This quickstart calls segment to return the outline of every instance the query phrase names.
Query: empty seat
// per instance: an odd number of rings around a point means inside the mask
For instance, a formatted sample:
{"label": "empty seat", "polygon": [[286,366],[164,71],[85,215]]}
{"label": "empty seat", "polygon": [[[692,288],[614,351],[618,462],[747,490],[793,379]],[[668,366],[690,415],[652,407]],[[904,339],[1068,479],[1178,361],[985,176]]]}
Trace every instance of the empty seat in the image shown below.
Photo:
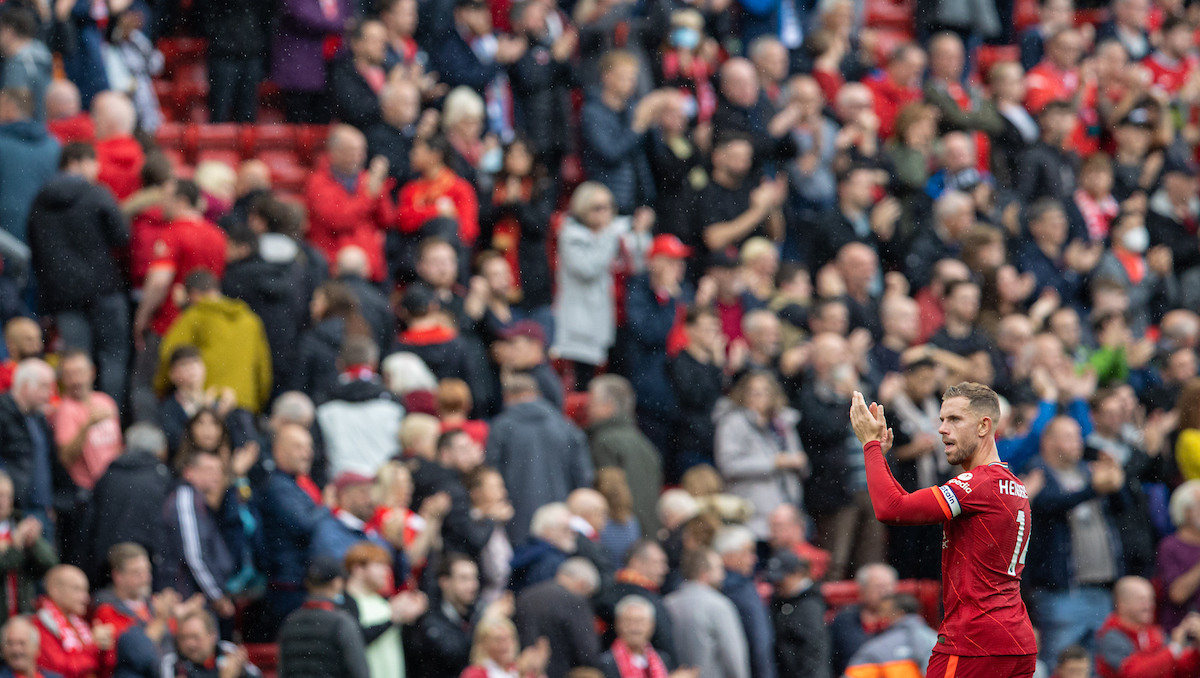
{"label": "empty seat", "polygon": [[330,126],[326,125],[302,125],[297,128],[297,150],[302,164],[311,165],[315,163],[317,158],[324,152],[324,144],[329,132]]}
{"label": "empty seat", "polygon": [[223,122],[222,124],[205,124],[196,126],[197,133],[196,142],[198,151],[213,150],[220,150],[233,151],[240,155],[242,151],[241,125]]}
{"label": "empty seat", "polygon": [[868,27],[878,29],[886,29],[910,32],[914,30],[914,8],[912,2],[896,2],[892,0],[868,0],[865,6],[865,22]]}
{"label": "empty seat", "polygon": [[185,153],[187,149],[186,138],[186,132],[187,126],[181,123],[173,122],[165,122],[160,125],[155,134],[155,142],[164,150],[177,150]]}
{"label": "empty seat", "polygon": [[277,167],[299,167],[304,168],[298,156],[294,151],[281,149],[268,149],[253,153],[249,156],[260,160],[267,164],[267,166],[273,169]]}
{"label": "empty seat", "polygon": [[217,149],[200,149],[197,153],[197,164],[207,161],[214,161],[221,162],[231,167],[236,169],[239,165],[241,161],[241,156],[239,152],[233,150]]}
{"label": "empty seat", "polygon": [[295,126],[284,124],[258,124],[246,127],[253,133],[250,145],[252,153],[256,154],[270,150],[285,150],[295,154],[298,144]]}

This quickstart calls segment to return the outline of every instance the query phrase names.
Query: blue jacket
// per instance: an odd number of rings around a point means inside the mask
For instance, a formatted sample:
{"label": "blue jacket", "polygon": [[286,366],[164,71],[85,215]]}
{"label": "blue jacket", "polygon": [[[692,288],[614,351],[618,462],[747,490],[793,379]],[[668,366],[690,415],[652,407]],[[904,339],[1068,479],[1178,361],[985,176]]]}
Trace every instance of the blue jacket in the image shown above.
{"label": "blue jacket", "polygon": [[69,21],[74,24],[76,38],[73,51],[64,55],[63,61],[67,78],[77,85],[80,90],[82,109],[89,109],[93,95],[109,88],[102,52],[104,38],[95,19],[91,17],[92,2],[88,0],[76,0]]}
{"label": "blue jacket", "polygon": [[685,288],[679,297],[660,303],[651,285],[648,274],[641,274],[628,281],[626,291],[627,344],[625,357],[629,378],[637,396],[638,408],[673,417],[677,409],[677,403],[667,370],[667,342],[680,306],[687,307],[690,291]]}
{"label": "blue jacket", "polygon": [[259,510],[262,516],[266,558],[265,569],[269,582],[300,587],[304,580],[312,536],[320,523],[330,513],[326,507],[316,504],[297,484],[295,478],[279,470],[275,470],[268,476],[258,497]]}
{"label": "blue jacket", "polygon": [[1105,498],[1098,495],[1091,487],[1091,475],[1086,462],[1080,462],[1079,468],[1085,479],[1085,488],[1075,492],[1066,492],[1039,456],[1033,460],[1029,468],[1045,470],[1046,485],[1031,501],[1034,525],[1031,534],[1028,550],[1038,556],[1027,561],[1025,575],[1026,581],[1036,588],[1052,590],[1064,590],[1074,586],[1072,543],[1070,511],[1084,502],[1099,498],[1110,537],[1110,545],[1116,566],[1114,581],[1123,574],[1123,561],[1119,530]]}
{"label": "blue jacket", "polygon": [[459,32],[455,30],[445,36],[433,53],[435,69],[440,75],[442,81],[452,88],[461,85],[465,85],[483,96],[486,88],[503,71],[503,67],[499,62],[483,63]]}
{"label": "blue jacket", "polygon": [[733,603],[737,610],[746,637],[751,663],[751,674],[753,678],[776,678],[775,639],[773,622],[766,606],[758,593],[754,580],[739,573],[727,570],[722,591]]}
{"label": "blue jacket", "polygon": [[[1027,433],[997,440],[997,450],[1001,460],[1008,464],[1015,474],[1022,474],[1030,460],[1036,457],[1039,452],[1041,435],[1048,424],[1058,413],[1058,405],[1054,402],[1044,401],[1039,404],[1039,409],[1035,419]],[[1077,399],[1068,404],[1068,414],[1080,425],[1083,439],[1087,437],[1093,430],[1089,406],[1086,400]]]}
{"label": "blue jacket", "polygon": [[602,102],[599,90],[590,93],[583,106],[581,126],[583,167],[588,178],[604,184],[613,193],[619,214],[630,214],[637,205],[653,204],[656,195],[654,183],[644,145],[646,133],[635,133],[631,128],[633,109],[632,101],[624,111],[614,111]]}
{"label": "blue jacket", "polygon": [[353,529],[331,514],[327,514],[318,524],[311,540],[309,555],[311,559],[321,556],[329,556],[341,562],[350,548],[362,541],[369,541],[384,548],[390,554],[395,555],[391,546],[384,540],[377,536],[371,535],[360,529]]}
{"label": "blue jacket", "polygon": [[530,536],[528,540],[516,549],[511,564],[512,571],[511,588],[515,593],[519,593],[525,588],[554,578],[558,568],[569,556],[551,544],[537,537]]}
{"label": "blue jacket", "polygon": [[0,228],[23,242],[27,242],[26,229],[29,212],[34,200],[42,186],[56,174],[60,150],[59,144],[48,132],[44,124],[29,119],[0,125],[0,157],[3,161],[0,165]]}

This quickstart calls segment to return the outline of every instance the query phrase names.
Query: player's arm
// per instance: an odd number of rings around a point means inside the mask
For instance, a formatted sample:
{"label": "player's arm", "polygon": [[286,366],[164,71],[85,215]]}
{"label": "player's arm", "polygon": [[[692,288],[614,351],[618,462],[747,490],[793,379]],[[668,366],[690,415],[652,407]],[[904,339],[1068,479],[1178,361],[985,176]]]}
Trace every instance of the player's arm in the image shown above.
{"label": "player's arm", "polygon": [[955,514],[949,497],[943,496],[941,488],[928,488],[912,493],[906,492],[895,479],[884,457],[883,442],[891,440],[882,406],[873,403],[869,409],[861,393],[855,392],[851,412],[851,422],[857,437],[863,444],[868,490],[877,519],[885,524],[898,525],[917,525],[942,523],[953,518]]}

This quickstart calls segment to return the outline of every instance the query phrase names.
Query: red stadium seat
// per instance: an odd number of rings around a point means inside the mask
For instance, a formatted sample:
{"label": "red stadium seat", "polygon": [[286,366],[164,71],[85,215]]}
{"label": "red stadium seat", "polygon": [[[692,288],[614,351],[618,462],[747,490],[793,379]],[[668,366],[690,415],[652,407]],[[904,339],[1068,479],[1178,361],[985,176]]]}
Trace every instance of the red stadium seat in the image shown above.
{"label": "red stadium seat", "polygon": [[868,0],[865,6],[865,23],[868,28],[894,30],[909,33],[914,32],[914,8],[912,2],[888,0]]}
{"label": "red stadium seat", "polygon": [[275,149],[269,149],[254,153],[250,156],[263,161],[273,170],[277,167],[304,167],[299,161],[298,155],[294,152],[289,150]]}
{"label": "red stadium seat", "polygon": [[874,48],[874,52],[877,63],[885,64],[892,53],[896,48],[913,40],[913,34],[907,31],[887,30],[877,30],[875,33],[876,43]]}
{"label": "red stadium seat", "polygon": [[298,165],[277,165],[271,167],[272,181],[273,188],[277,191],[302,194],[306,182],[310,174],[310,170]]}
{"label": "red stadium seat", "polygon": [[587,410],[589,394],[585,391],[581,392],[574,392],[567,394],[564,403],[564,414],[575,423],[582,428],[587,426]]}
{"label": "red stadium seat", "polygon": [[203,62],[206,51],[207,43],[204,39],[181,37],[175,38],[165,38],[159,41],[157,46],[164,56],[166,76],[173,78],[177,67],[187,64]]}
{"label": "red stadium seat", "polygon": [[279,645],[274,643],[263,643],[261,644],[246,644],[245,647],[249,661],[262,672],[266,678],[276,678],[278,671],[278,663]]}
{"label": "red stadium seat", "polygon": [[196,122],[191,116],[192,108],[205,106],[209,87],[207,82],[182,81],[175,83],[174,91],[176,104],[179,111],[181,120]]}
{"label": "red stadium seat", "polygon": [[[897,593],[911,595],[917,599],[921,607],[921,614],[933,628],[937,628],[942,618],[941,601],[941,582],[934,580],[919,580],[911,579],[898,582]],[[851,580],[827,582],[821,584],[821,592],[827,607],[826,622],[830,622],[840,609],[859,602],[857,583]]]}
{"label": "red stadium seat", "polygon": [[1081,26],[1085,24],[1097,25],[1108,20],[1110,13],[1106,7],[1077,10],[1075,14],[1075,22],[1076,26]]}
{"label": "red stadium seat", "polygon": [[197,125],[197,147],[198,151],[213,150],[221,150],[241,152],[241,129],[240,125],[229,123],[211,124]]}
{"label": "red stadium seat", "polygon": [[155,134],[155,140],[159,147],[165,150],[170,149],[185,151],[187,148],[186,140],[187,136],[187,126],[181,123],[169,122],[164,122],[159,127]]}
{"label": "red stadium seat", "polygon": [[214,149],[202,149],[197,152],[197,164],[207,161],[214,161],[221,162],[235,169],[238,167],[241,161],[241,155],[237,150]]}
{"label": "red stadium seat", "polygon": [[315,164],[316,160],[324,151],[324,144],[330,129],[329,125],[302,125],[297,127],[297,148],[302,164],[309,165]]}
{"label": "red stadium seat", "polygon": [[1033,25],[1038,23],[1040,19],[1038,0],[1016,0],[1014,7],[1014,24],[1017,30],[1020,31]]}
{"label": "red stadium seat", "polygon": [[258,154],[264,151],[275,150],[283,150],[295,153],[298,147],[298,141],[295,126],[275,124],[260,124],[256,125],[246,125],[252,138],[249,146],[252,154]]}

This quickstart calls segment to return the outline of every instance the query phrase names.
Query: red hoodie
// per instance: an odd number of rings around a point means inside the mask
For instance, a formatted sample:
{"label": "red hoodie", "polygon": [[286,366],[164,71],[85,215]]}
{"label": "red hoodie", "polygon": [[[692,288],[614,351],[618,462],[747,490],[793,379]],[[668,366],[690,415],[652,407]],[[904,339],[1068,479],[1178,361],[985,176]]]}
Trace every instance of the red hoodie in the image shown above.
{"label": "red hoodie", "polygon": [[119,136],[97,142],[95,146],[96,154],[100,166],[99,181],[110,188],[118,200],[122,200],[141,188],[141,172],[145,159],[142,147],[132,136]]}
{"label": "red hoodie", "polygon": [[[1110,614],[1096,635],[1097,650],[1095,658],[1097,672],[1100,678],[1193,678],[1200,674],[1200,654],[1195,647],[1185,648],[1177,658],[1172,654],[1161,626],[1152,625],[1138,629],[1125,625],[1115,612]],[[1109,661],[1119,656],[1120,660],[1117,666],[1110,665]]]}
{"label": "red hoodie", "polygon": [[93,143],[95,135],[94,127],[90,116],[86,113],[80,113],[71,117],[47,122],[47,129],[62,144],[73,142],[82,142]]}
{"label": "red hoodie", "polygon": [[310,176],[304,191],[310,222],[308,241],[324,253],[330,264],[334,263],[338,251],[345,246],[358,246],[366,253],[370,267],[370,278],[377,282],[383,280],[386,272],[386,263],[384,257],[384,227],[391,221],[392,213],[387,186],[375,197],[368,195],[366,171],[359,175],[353,192],[349,192],[333,175],[327,161],[323,161],[317,170]]}

